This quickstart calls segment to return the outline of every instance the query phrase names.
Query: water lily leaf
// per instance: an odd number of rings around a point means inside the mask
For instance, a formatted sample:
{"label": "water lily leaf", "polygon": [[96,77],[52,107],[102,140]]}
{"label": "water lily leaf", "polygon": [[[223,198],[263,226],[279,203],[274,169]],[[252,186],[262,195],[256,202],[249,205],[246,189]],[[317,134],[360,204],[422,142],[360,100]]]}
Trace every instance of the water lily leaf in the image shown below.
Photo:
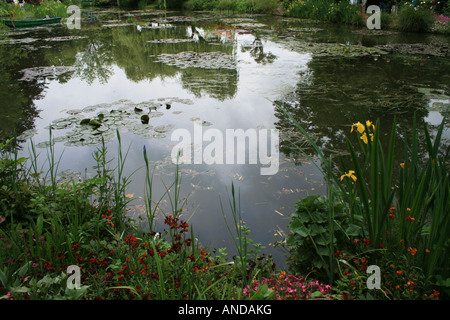
{"label": "water lily leaf", "polygon": [[100,127],[101,125],[101,123],[99,121],[95,120],[91,120],[89,123],[89,125],[96,127]]}
{"label": "water lily leaf", "polygon": [[165,133],[173,129],[174,127],[174,125],[160,125],[162,126],[158,126],[153,129],[157,132],[161,133]]}

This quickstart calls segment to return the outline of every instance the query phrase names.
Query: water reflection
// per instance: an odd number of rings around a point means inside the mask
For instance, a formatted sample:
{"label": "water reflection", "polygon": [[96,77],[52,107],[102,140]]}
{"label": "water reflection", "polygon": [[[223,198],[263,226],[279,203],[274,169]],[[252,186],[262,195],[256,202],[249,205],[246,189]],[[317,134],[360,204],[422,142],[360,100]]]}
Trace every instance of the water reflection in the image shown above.
{"label": "water reflection", "polygon": [[[35,119],[39,113],[33,101],[40,98],[45,87],[42,82],[29,82],[19,81],[21,75],[19,71],[23,65],[29,63],[31,56],[27,51],[21,48],[7,45],[0,50],[0,72],[2,76],[0,78],[0,142],[15,135],[21,135],[24,131],[33,129]],[[35,55],[33,59],[38,59],[43,57]]]}

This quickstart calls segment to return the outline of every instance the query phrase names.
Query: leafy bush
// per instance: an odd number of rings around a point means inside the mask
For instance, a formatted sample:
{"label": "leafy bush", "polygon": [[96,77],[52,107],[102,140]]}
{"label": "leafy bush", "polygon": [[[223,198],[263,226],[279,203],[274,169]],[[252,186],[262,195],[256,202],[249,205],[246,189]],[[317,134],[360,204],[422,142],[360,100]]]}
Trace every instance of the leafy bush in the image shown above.
{"label": "leafy bush", "polygon": [[298,274],[306,274],[313,270],[317,279],[329,281],[332,276],[338,272],[337,266],[334,262],[334,254],[338,248],[341,250],[352,248],[350,239],[361,236],[361,225],[360,227],[361,218],[351,217],[347,214],[343,202],[336,201],[334,207],[334,213],[330,212],[328,199],[324,196],[309,196],[298,201],[295,208],[297,210],[292,214],[289,226],[290,232],[287,242],[291,254],[289,258],[291,270]]}
{"label": "leafy bush", "polygon": [[220,11],[236,11],[237,7],[237,4],[235,0],[219,0],[216,6],[216,9]]}
{"label": "leafy bush", "polygon": [[361,24],[362,18],[359,14],[359,6],[353,5],[346,1],[341,1],[337,2],[330,0],[298,0],[290,3],[286,11],[287,15],[295,17],[319,20],[341,23],[354,24]]}
{"label": "leafy bush", "polygon": [[433,24],[434,20],[433,15],[431,10],[411,7],[413,6],[406,5],[400,9],[399,16],[399,30],[407,32],[426,32],[430,30]]}
{"label": "leafy bush", "polygon": [[168,10],[181,9],[183,4],[183,0],[157,0],[157,5],[159,9],[166,9]]}
{"label": "leafy bush", "polygon": [[275,13],[275,12],[279,7],[280,5],[278,0],[255,0],[254,3],[254,11],[260,13],[267,13],[267,14],[271,13]]}
{"label": "leafy bush", "polygon": [[119,8],[137,8],[139,0],[117,0],[117,4]]}
{"label": "leafy bush", "polygon": [[67,16],[67,6],[62,3],[53,1],[45,1],[38,5],[34,6],[32,10],[33,12],[34,17],[39,18],[43,18],[47,16],[52,17],[63,17]]}
{"label": "leafy bush", "polygon": [[381,12],[381,17],[380,15],[381,21],[381,28],[384,29],[388,29],[390,26],[392,22],[392,17],[389,13],[383,12]]}
{"label": "leafy bush", "polygon": [[450,0],[440,0],[436,3],[435,10],[436,12],[440,14],[442,14],[446,16],[450,16]]}
{"label": "leafy bush", "polygon": [[189,0],[183,3],[183,9],[187,10],[196,11],[203,11],[201,10],[207,11],[214,10],[216,6],[217,1],[205,0]]}

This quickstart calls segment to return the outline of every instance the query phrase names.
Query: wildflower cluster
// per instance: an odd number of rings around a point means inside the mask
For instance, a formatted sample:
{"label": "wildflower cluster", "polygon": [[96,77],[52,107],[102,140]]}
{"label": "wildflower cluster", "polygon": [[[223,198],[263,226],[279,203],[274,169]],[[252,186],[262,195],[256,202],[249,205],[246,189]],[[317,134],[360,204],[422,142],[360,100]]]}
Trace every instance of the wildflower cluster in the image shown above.
{"label": "wildflower cluster", "polygon": [[251,285],[248,285],[243,289],[242,294],[245,298],[251,298],[263,287],[273,291],[274,296],[273,298],[277,300],[297,300],[320,299],[330,299],[334,298],[331,286],[319,283],[317,280],[312,281],[308,281],[302,276],[296,276],[291,274],[287,275],[285,271],[281,271],[278,277],[274,276],[270,277],[264,277],[260,280],[254,280]]}
{"label": "wildflower cluster", "polygon": [[351,132],[353,132],[355,128],[360,135],[360,139],[366,144],[368,144],[368,137],[370,137],[370,140],[373,141],[373,131],[375,130],[375,126],[371,121],[367,120],[365,125],[359,122],[355,123],[352,125]]}

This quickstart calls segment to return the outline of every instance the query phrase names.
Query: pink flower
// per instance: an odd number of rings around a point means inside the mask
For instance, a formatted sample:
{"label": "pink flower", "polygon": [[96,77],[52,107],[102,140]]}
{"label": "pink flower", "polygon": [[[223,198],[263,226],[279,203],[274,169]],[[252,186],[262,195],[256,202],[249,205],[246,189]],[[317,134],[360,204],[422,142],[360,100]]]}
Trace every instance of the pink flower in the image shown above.
{"label": "pink flower", "polygon": [[450,21],[450,17],[447,17],[441,14],[437,15],[434,17],[439,21],[445,23],[449,21]]}

